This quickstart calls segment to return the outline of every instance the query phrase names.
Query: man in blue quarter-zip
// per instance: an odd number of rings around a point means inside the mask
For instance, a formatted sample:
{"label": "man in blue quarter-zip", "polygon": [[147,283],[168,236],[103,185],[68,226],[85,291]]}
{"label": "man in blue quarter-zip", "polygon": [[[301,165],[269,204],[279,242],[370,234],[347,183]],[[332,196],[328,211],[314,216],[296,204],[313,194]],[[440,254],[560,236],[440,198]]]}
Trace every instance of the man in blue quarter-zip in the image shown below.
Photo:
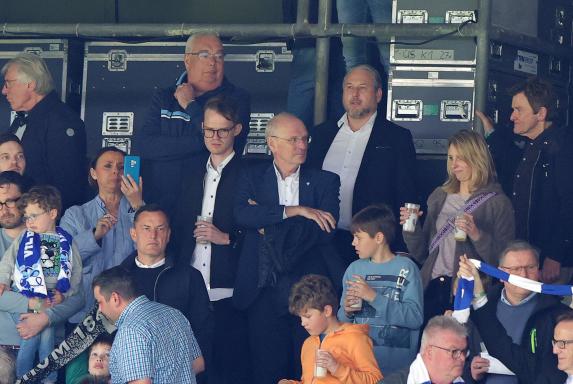
{"label": "man in blue quarter-zip", "polygon": [[[202,275],[199,271],[191,267],[188,263],[179,265],[175,263],[175,258],[165,252],[170,236],[170,227],[169,220],[166,214],[159,206],[151,204],[139,208],[134,217],[134,225],[130,232],[136,246],[136,251],[120,265],[131,272],[139,295],[143,294],[149,299],[175,308],[183,313],[191,325],[193,331],[203,355],[193,361],[193,371],[197,374],[205,369],[205,362],[210,350],[212,328],[211,313],[209,306],[209,299]],[[199,383],[202,377],[198,376]]]}
{"label": "man in blue quarter-zip", "polygon": [[184,164],[191,156],[207,152],[204,142],[201,127],[205,103],[214,96],[225,95],[235,100],[239,106],[240,123],[244,126],[234,143],[234,149],[237,154],[241,155],[247,139],[250,116],[250,97],[246,91],[237,87],[227,80],[224,75],[224,52],[222,43],[215,34],[193,34],[187,41],[184,57],[185,72],[180,76],[176,84],[168,88],[158,90],[154,96],[143,127],[134,133],[134,154],[140,155],[144,160],[142,170],[146,185],[144,196],[146,201],[161,203],[170,215],[174,213],[173,209],[180,190],[182,176],[185,172]]}

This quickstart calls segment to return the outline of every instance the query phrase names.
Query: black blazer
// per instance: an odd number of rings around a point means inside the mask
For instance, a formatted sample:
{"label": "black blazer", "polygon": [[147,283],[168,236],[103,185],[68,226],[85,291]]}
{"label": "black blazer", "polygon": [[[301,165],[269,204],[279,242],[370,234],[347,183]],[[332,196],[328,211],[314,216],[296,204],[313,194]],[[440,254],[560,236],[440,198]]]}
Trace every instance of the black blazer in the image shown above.
{"label": "black blazer", "polygon": [[[399,218],[399,208],[407,202],[417,202],[418,198],[415,184],[416,164],[416,156],[412,138],[410,131],[386,120],[382,114],[378,113],[360,165],[354,188],[352,211],[353,215],[368,205],[378,203],[384,203],[390,206]],[[311,130],[312,141],[310,145],[307,160],[307,164],[321,169],[326,155],[339,129],[337,121],[327,121]]]}
{"label": "black blazer", "polygon": [[[234,284],[239,254],[239,245],[241,237],[241,232],[238,228],[234,219],[233,212],[234,197],[237,186],[238,178],[242,168],[242,161],[237,153],[224,168],[217,189],[215,200],[215,206],[213,214],[213,224],[224,233],[229,233],[231,238],[231,245],[220,245],[212,244],[210,279],[210,288],[232,288]],[[183,179],[181,192],[177,205],[173,227],[173,249],[177,251],[180,261],[191,265],[192,258],[196,243],[193,233],[197,216],[201,214],[204,189],[204,177],[206,173],[206,164],[210,154],[200,154],[189,160],[184,168],[187,170]]]}
{"label": "black blazer", "polygon": [[[234,214],[238,223],[245,231],[244,241],[241,254],[233,299],[238,309],[245,309],[251,305],[257,297],[261,289],[258,279],[259,275],[259,261],[260,243],[263,236],[259,233],[259,229],[272,225],[279,225],[287,221],[302,220],[311,221],[300,217],[283,219],[284,206],[279,205],[278,187],[276,175],[273,165],[269,163],[246,167],[237,188]],[[329,212],[338,220],[339,202],[338,196],[340,184],[338,176],[330,172],[308,168],[303,165],[300,170],[299,185],[299,205],[320,209]],[[343,269],[335,260],[330,266],[314,248],[289,274],[289,281],[293,281],[298,277],[308,273],[314,273],[330,276],[333,281],[341,280]],[[331,241],[331,235],[321,230],[317,224],[308,223],[308,231],[316,231],[316,246],[328,246]],[[287,297],[290,290],[290,284],[281,284],[277,290],[277,299]],[[338,257],[333,249],[331,255],[332,260]],[[258,205],[249,204],[248,199],[254,200]]]}

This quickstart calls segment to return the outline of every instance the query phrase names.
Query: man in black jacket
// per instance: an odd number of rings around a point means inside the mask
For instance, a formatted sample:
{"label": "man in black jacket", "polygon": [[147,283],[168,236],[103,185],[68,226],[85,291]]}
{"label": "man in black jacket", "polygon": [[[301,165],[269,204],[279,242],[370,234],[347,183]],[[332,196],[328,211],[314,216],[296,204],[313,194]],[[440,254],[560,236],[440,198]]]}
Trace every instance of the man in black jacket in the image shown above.
{"label": "man in black jacket", "polygon": [[[312,142],[309,147],[308,164],[338,174],[341,180],[340,199],[340,218],[335,235],[335,240],[337,247],[348,263],[356,259],[356,255],[352,245],[352,236],[349,230],[352,215],[369,205],[377,203],[384,203],[390,206],[397,218],[399,214],[399,209],[405,202],[417,202],[415,183],[415,152],[411,132],[388,121],[376,110],[383,97],[380,75],[375,69],[367,65],[360,65],[349,71],[343,80],[343,104],[346,112],[337,122],[329,121],[311,130]],[[397,237],[393,249],[406,251],[401,235]],[[401,229],[396,232],[401,234]]]}
{"label": "man in black jacket", "polygon": [[[462,259],[460,263],[460,272],[466,276],[471,273],[475,280],[473,308],[471,318],[489,354],[498,359],[515,374],[515,377],[487,374],[490,361],[475,355],[471,361],[471,377],[475,380],[484,380],[494,382],[531,384],[538,383],[563,384],[567,376],[558,370],[556,358],[553,354],[551,341],[557,317],[569,309],[560,303],[558,297],[535,293],[507,282],[503,282],[503,288],[493,288],[486,297],[478,272],[472,264]],[[535,248],[523,241],[514,241],[504,250],[500,258],[500,269],[512,275],[539,281],[539,256]],[[477,355],[480,351],[478,336],[474,333],[470,345],[473,353]]]}
{"label": "man in black jacket", "polygon": [[129,232],[136,245],[136,251],[125,260],[121,265],[132,273],[139,293],[147,296],[149,300],[156,301],[180,310],[188,320],[191,326],[202,352],[202,356],[193,361],[193,369],[196,374],[205,369],[205,362],[209,362],[210,347],[212,334],[211,317],[211,312],[209,308],[209,300],[201,274],[197,270],[186,264],[176,264],[175,258],[165,252],[170,236],[170,227],[168,218],[164,211],[157,205],[150,204],[139,208],[134,217],[134,225]]}
{"label": "man in black jacket", "polygon": [[[209,370],[209,383],[249,383],[249,358],[246,319],[243,313],[235,309],[232,304],[233,290],[240,251],[241,232],[238,227],[233,216],[234,198],[240,173],[243,167],[243,162],[233,149],[235,138],[242,132],[238,104],[231,98],[218,96],[208,101],[205,106],[203,128],[204,142],[210,154],[195,156],[185,167],[186,171],[174,221],[174,246],[184,264],[191,265],[200,271],[206,284],[214,316],[213,357],[212,364]],[[199,216],[210,219],[210,221],[194,220]]]}
{"label": "man in black jacket", "polygon": [[573,272],[573,179],[570,172],[573,167],[573,142],[571,134],[566,127],[557,123],[558,117],[555,113],[555,97],[550,84],[538,78],[533,78],[515,86],[511,91],[513,95],[511,120],[514,124],[513,133],[520,136],[525,142],[522,149],[516,146],[511,133],[493,129],[493,123],[480,112],[476,110],[476,115],[483,121],[486,132],[492,132],[487,140],[501,180],[505,185],[514,207],[516,228],[516,238],[524,239],[540,249],[542,267],[540,276],[544,282],[569,283]]}
{"label": "man in black jacket", "polygon": [[86,161],[86,136],[84,124],[78,115],[60,100],[54,89],[52,77],[43,59],[34,54],[21,53],[5,64],[1,71],[4,78],[3,94],[17,115],[9,128],[0,127],[1,132],[13,133],[20,138],[26,159],[25,175],[30,177],[36,184],[49,184],[55,186],[61,192],[63,208],[84,202],[84,196]]}

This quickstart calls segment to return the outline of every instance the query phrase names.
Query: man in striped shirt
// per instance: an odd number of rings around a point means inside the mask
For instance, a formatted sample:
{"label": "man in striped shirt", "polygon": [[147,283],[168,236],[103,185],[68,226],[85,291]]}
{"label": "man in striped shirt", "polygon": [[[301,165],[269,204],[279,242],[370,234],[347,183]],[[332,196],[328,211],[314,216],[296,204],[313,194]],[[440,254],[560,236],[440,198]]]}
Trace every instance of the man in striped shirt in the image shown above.
{"label": "man in striped shirt", "polygon": [[188,321],[180,311],[159,303],[150,301],[144,295],[137,297],[134,281],[130,273],[120,266],[102,272],[93,280],[94,295],[100,310],[110,321],[114,322],[118,329],[110,355],[110,372],[113,384],[158,384],[167,383],[195,384],[196,380],[192,368],[192,363],[201,353]]}

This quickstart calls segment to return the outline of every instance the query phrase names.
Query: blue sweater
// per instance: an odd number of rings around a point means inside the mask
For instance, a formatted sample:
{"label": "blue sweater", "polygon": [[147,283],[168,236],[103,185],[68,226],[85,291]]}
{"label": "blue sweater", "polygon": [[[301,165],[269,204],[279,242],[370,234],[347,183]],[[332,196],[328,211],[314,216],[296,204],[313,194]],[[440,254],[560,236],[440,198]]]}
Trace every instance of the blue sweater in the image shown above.
{"label": "blue sweater", "polygon": [[[373,341],[376,359],[382,371],[385,376],[402,368],[409,366],[416,356],[420,329],[423,321],[423,290],[418,267],[408,257],[396,256],[391,260],[384,263],[375,263],[367,259],[360,259],[350,264],[343,277],[343,292],[338,317],[341,321],[363,324],[368,324],[370,328],[369,334]],[[343,304],[346,295],[347,281],[352,280],[352,275],[361,275],[376,292],[376,298],[370,303],[363,301],[362,311],[356,312],[354,318],[348,317],[344,311]]]}

